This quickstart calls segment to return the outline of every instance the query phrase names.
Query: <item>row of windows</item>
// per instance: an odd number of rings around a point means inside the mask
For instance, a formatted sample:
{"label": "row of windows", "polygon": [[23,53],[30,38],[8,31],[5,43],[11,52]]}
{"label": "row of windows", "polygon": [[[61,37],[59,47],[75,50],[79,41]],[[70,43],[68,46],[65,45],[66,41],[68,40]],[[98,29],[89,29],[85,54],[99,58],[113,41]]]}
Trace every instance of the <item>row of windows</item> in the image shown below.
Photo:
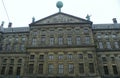
{"label": "row of windows", "polygon": [[[10,64],[14,64],[15,60],[13,59],[7,60],[9,59],[3,59],[2,62],[3,64],[8,62],[9,60]],[[17,61],[18,63],[22,63],[22,59],[18,59]]]}
{"label": "row of windows", "polygon": [[[64,59],[65,55],[61,54],[59,55],[58,56],[59,61],[60,60]],[[51,55],[48,55],[48,59],[53,60],[54,59],[54,55],[53,54],[49,54]],[[73,54],[68,54],[67,57],[69,59],[73,59],[74,58]],[[83,59],[84,58],[83,54],[78,54],[77,57],[79,59]],[[44,55],[40,55],[39,58],[40,60],[44,60],[45,56],[44,58]],[[30,55],[30,59],[35,59],[35,55]],[[88,54],[88,58],[93,58],[93,55],[92,54]]]}
{"label": "row of windows", "polygon": [[14,44],[12,47],[11,44],[6,44],[3,50],[9,51],[13,50],[11,51],[18,51],[16,50],[23,51],[25,50],[25,45],[24,44],[18,45],[19,44]]}
{"label": "row of windows", "polygon": [[22,38],[17,37],[13,38],[10,37],[7,39],[8,38],[4,39],[4,42],[10,42],[14,41],[15,42],[19,42],[20,39],[21,42],[25,42],[26,41],[26,37],[22,37]]}
{"label": "row of windows", "polygon": [[117,38],[117,35],[113,34],[112,35],[108,35],[104,34],[105,35],[97,35],[98,40],[99,39],[104,38]]}
{"label": "row of windows", "polygon": [[[73,31],[73,29],[69,29],[65,30],[60,29],[56,32],[66,32],[64,31],[70,32],[80,32],[81,30],[82,29],[76,29]],[[84,30],[83,28],[82,32],[87,33],[89,33],[89,31],[86,27]],[[38,35],[38,31],[34,31],[30,33],[34,34],[32,35]],[[39,30],[43,33],[48,32],[48,30]],[[51,29],[49,33],[52,32],[56,31],[53,29]]]}
{"label": "row of windows", "polygon": [[[12,75],[13,75],[13,74],[14,70],[13,72],[14,68],[14,67],[11,66],[11,67],[2,66],[1,71],[1,75],[7,75],[5,74]],[[21,71],[21,67],[17,67],[16,70],[16,75],[20,75]]]}
{"label": "row of windows", "polygon": [[[116,41],[112,43],[108,41],[104,43],[102,42],[98,42],[98,45],[100,49],[104,49],[106,47],[104,46],[105,44],[107,49],[112,49],[114,47],[114,48],[118,49],[119,47],[119,43]],[[112,44],[112,45],[111,46],[111,44]],[[112,46],[113,46],[113,47],[112,47]]]}
{"label": "row of windows", "polygon": [[[81,45],[83,43],[80,36],[76,37],[75,42],[76,40],[76,45]],[[73,43],[72,37],[70,36],[68,36],[67,39],[67,43],[68,45],[72,45]],[[49,39],[49,43],[50,45],[54,45],[55,43],[55,38],[54,37],[50,37]],[[64,38],[63,37],[59,37],[58,39],[58,43],[59,45],[63,45],[64,43]],[[87,35],[84,39],[84,43],[86,44],[90,44],[90,37],[88,36]],[[47,41],[45,36],[43,37],[41,37],[41,42],[40,40],[41,44],[46,44],[46,40]],[[37,44],[38,42],[36,38],[33,38],[32,40],[32,44],[33,46]]]}
{"label": "row of windows", "polygon": [[102,57],[102,61],[105,62],[109,61],[112,60],[110,61],[115,61],[116,60],[115,57],[110,57],[110,59],[108,61],[107,57]]}
{"label": "row of windows", "polygon": [[[105,75],[109,75],[110,73],[109,69],[110,70],[108,67],[109,66],[103,66],[104,73]],[[118,70],[116,65],[112,65],[113,74],[116,75],[118,75]]]}
{"label": "row of windows", "polygon": [[[65,70],[65,68],[64,64],[58,64],[57,68],[58,72],[57,70],[58,74],[64,74]],[[67,69],[69,74],[74,74],[75,70],[75,68],[74,64],[68,64]],[[56,69],[55,70],[54,64],[48,64],[48,72],[49,74],[53,74],[54,73]],[[79,73],[84,74],[85,72],[85,70],[84,63],[80,63],[78,64],[79,68],[78,66],[79,70]],[[91,73],[95,73],[94,64],[93,63],[89,63],[89,67],[88,65],[89,69],[90,74]],[[39,74],[43,74],[43,68],[44,68],[43,64],[39,64],[38,70]],[[31,73],[32,74],[34,70],[34,64],[29,64],[29,73]]]}

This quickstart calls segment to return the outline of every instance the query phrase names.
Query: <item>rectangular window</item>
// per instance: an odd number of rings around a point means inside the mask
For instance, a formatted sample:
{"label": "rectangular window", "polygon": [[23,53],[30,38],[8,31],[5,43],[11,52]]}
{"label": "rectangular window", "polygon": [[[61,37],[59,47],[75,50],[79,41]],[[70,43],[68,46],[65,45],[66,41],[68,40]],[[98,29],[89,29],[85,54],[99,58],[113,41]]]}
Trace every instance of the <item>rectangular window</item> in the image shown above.
{"label": "rectangular window", "polygon": [[93,55],[92,54],[88,54],[88,58],[93,58]]}
{"label": "rectangular window", "polygon": [[109,74],[108,67],[109,66],[103,66],[105,76],[106,75],[108,75]]}
{"label": "rectangular window", "polygon": [[41,44],[45,44],[46,40],[45,36],[42,36],[41,39]]}
{"label": "rectangular window", "polygon": [[54,68],[53,64],[49,64],[48,67],[48,73],[52,74],[54,72]]}
{"label": "rectangular window", "polygon": [[84,65],[85,64],[81,63],[79,65],[79,73],[84,73]]}
{"label": "rectangular window", "polygon": [[9,69],[8,74],[11,75],[13,74],[13,67],[9,67]]}
{"label": "rectangular window", "polygon": [[114,45],[117,50],[119,47],[119,46],[118,42],[114,42]]}
{"label": "rectangular window", "polygon": [[73,64],[69,64],[68,67],[68,72],[71,74],[75,73],[74,72],[74,65]]}
{"label": "rectangular window", "polygon": [[14,59],[11,59],[10,62],[10,64],[14,64]]}
{"label": "rectangular window", "polygon": [[58,44],[61,45],[63,44],[63,39],[64,38],[60,37],[58,39]]}
{"label": "rectangular window", "polygon": [[95,73],[94,66],[94,64],[93,63],[89,63],[89,72],[91,73]]}
{"label": "rectangular window", "polygon": [[102,57],[102,61],[105,62],[107,61],[106,57]]}
{"label": "rectangular window", "polygon": [[6,67],[4,65],[1,70],[1,75],[4,75],[5,73]]}
{"label": "rectangular window", "polygon": [[116,76],[118,73],[117,66],[115,65],[112,66],[113,70],[113,72]]}
{"label": "rectangular window", "polygon": [[53,60],[54,58],[52,54],[49,55],[49,60]]}
{"label": "rectangular window", "polygon": [[40,60],[44,60],[44,55],[40,55],[39,58]]}
{"label": "rectangular window", "polygon": [[70,35],[67,39],[67,41],[68,45],[72,45],[72,37]]}
{"label": "rectangular window", "polygon": [[21,69],[21,67],[17,67],[17,70],[16,75],[20,75]]}
{"label": "rectangular window", "polygon": [[33,38],[32,41],[32,45],[35,46],[37,42],[36,43],[37,39],[35,38]]}
{"label": "rectangular window", "polygon": [[98,42],[99,48],[102,49],[103,49],[103,43],[102,42]]}
{"label": "rectangular window", "polygon": [[81,39],[78,35],[78,37],[76,37],[76,44],[79,45],[81,44]]}
{"label": "rectangular window", "polygon": [[39,64],[39,72],[38,70],[39,74],[43,74],[43,64]]}
{"label": "rectangular window", "polygon": [[34,67],[34,64],[29,64],[29,68],[28,66],[29,70],[29,74],[33,74],[34,69],[33,65]]}
{"label": "rectangular window", "polygon": [[51,37],[50,40],[50,45],[54,45],[54,37]]}
{"label": "rectangular window", "polygon": [[30,59],[34,59],[35,57],[35,55],[30,55]]}
{"label": "rectangular window", "polygon": [[88,37],[85,37],[85,42],[86,44],[90,44],[90,37],[86,36]]}
{"label": "rectangular window", "polygon": [[58,55],[58,59],[61,60],[63,59],[63,54],[59,54],[61,55]]}
{"label": "rectangular window", "polygon": [[83,54],[78,54],[78,58],[81,59],[83,59]]}
{"label": "rectangular window", "polygon": [[107,49],[111,49],[111,46],[110,42],[106,42]]}
{"label": "rectangular window", "polygon": [[24,44],[21,44],[20,46],[20,50],[23,51],[24,51],[24,46],[25,48]]}
{"label": "rectangular window", "polygon": [[59,64],[58,67],[58,72],[59,74],[63,74],[64,70],[63,64]]}
{"label": "rectangular window", "polygon": [[73,57],[72,54],[68,54],[68,56],[67,56],[69,60],[72,60]]}

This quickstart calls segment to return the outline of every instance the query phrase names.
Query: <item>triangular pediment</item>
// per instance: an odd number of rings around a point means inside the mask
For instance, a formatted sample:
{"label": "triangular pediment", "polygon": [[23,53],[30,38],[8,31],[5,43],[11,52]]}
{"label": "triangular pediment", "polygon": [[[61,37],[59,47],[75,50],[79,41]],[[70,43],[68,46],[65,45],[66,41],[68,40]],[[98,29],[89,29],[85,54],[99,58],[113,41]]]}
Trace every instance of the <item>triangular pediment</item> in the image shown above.
{"label": "triangular pediment", "polygon": [[78,17],[77,17],[64,13],[60,13],[62,12],[58,13],[57,13],[42,19],[37,21],[33,23],[30,24],[35,25],[48,24],[58,24],[63,23],[61,24],[68,23],[90,23],[92,22]]}

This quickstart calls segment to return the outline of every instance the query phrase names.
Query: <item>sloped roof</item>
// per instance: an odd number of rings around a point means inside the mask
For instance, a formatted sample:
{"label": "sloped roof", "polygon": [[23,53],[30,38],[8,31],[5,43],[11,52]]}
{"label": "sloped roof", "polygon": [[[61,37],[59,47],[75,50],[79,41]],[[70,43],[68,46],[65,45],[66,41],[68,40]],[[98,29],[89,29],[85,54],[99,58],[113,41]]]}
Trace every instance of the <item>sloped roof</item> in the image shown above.
{"label": "sloped roof", "polygon": [[29,31],[29,27],[19,27],[15,28],[4,28],[3,32],[7,33],[8,32],[28,32]]}
{"label": "sloped roof", "polygon": [[92,29],[120,29],[120,24],[93,24],[92,27]]}
{"label": "sloped roof", "polygon": [[35,22],[30,24],[30,26],[34,25],[38,25],[49,24],[59,24],[64,23],[62,24],[67,23],[92,23],[92,22],[78,17],[64,13],[60,12],[54,14],[39,20]]}

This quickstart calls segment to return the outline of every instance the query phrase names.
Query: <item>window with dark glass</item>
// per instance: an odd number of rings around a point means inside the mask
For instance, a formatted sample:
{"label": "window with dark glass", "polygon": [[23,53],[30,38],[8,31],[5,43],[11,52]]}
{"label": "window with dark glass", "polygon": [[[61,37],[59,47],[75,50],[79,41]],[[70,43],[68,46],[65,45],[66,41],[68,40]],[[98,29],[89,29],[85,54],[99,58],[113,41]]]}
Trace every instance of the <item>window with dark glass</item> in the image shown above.
{"label": "window with dark glass", "polygon": [[29,68],[28,66],[29,70],[29,72],[28,70],[29,74],[32,74],[34,70],[34,66],[33,68],[34,64],[29,64]]}
{"label": "window with dark glass", "polygon": [[89,72],[91,73],[95,73],[94,64],[95,63],[89,63]]}
{"label": "window with dark glass", "polygon": [[79,73],[84,73],[84,64],[83,63],[79,63]]}
{"label": "window with dark glass", "polygon": [[20,75],[21,69],[21,67],[17,67],[16,75]]}
{"label": "window with dark glass", "polygon": [[93,55],[92,54],[88,54],[88,58],[93,58]]}
{"label": "window with dark glass", "polygon": [[30,55],[30,59],[34,59],[35,57],[35,55]]}
{"label": "window with dark glass", "polygon": [[38,69],[39,74],[43,74],[43,64],[39,64],[39,71]]}
{"label": "window with dark glass", "polygon": [[103,66],[105,76],[106,75],[108,75],[109,74],[108,67],[109,66]]}
{"label": "window with dark glass", "polygon": [[7,59],[3,59],[2,63],[3,61],[3,63],[7,63]]}
{"label": "window with dark glass", "polygon": [[54,68],[53,64],[49,64],[48,67],[48,73],[53,73],[54,72]]}
{"label": "window with dark glass", "polygon": [[112,66],[113,70],[113,72],[116,76],[118,73],[117,66],[115,65]]}
{"label": "window with dark glass", "polygon": [[74,65],[73,64],[69,64],[68,67],[68,72],[71,74],[75,73],[74,72]]}
{"label": "window with dark glass", "polygon": [[78,58],[81,59],[83,59],[83,54],[78,54]]}
{"label": "window with dark glass", "polygon": [[112,59],[110,60],[115,61],[115,58],[113,57],[110,58]]}
{"label": "window with dark glass", "polygon": [[6,67],[4,65],[1,70],[1,75],[4,75],[5,73]]}
{"label": "window with dark glass", "polygon": [[64,72],[64,68],[63,64],[59,64],[58,67],[58,73],[61,74]]}
{"label": "window with dark glass", "polygon": [[9,67],[9,69],[8,74],[11,75],[13,74],[13,67]]}
{"label": "window with dark glass", "polygon": [[105,62],[107,61],[106,57],[102,57],[102,61]]}
{"label": "window with dark glass", "polygon": [[44,55],[40,55],[39,58],[40,60],[44,60]]}
{"label": "window with dark glass", "polygon": [[18,59],[18,63],[22,63],[22,59]]}
{"label": "window with dark glass", "polygon": [[14,59],[11,59],[10,62],[12,64],[14,64]]}

